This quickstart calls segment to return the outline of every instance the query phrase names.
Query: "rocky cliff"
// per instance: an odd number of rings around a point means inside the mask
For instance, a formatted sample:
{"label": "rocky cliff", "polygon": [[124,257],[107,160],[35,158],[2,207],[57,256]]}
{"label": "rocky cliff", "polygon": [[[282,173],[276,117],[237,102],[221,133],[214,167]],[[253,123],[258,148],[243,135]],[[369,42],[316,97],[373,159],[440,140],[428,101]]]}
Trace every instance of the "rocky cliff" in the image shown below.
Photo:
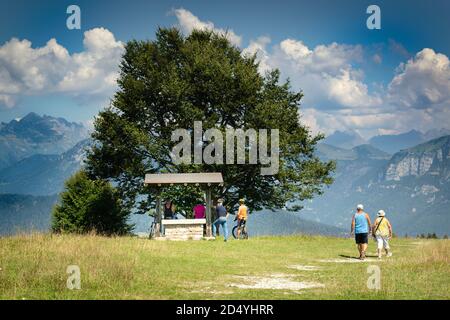
{"label": "rocky cliff", "polygon": [[448,180],[449,174],[448,176],[450,161],[450,136],[445,136],[440,138],[439,138],[395,154],[388,164],[383,177],[387,181],[400,181],[402,178],[410,176],[420,177],[426,175],[437,176]]}

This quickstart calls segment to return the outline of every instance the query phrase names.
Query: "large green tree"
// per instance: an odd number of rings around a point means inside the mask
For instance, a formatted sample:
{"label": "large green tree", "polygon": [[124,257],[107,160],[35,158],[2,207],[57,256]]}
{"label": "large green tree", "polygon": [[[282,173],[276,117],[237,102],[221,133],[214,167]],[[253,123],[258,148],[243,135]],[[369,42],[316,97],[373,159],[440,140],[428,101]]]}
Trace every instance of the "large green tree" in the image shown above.
{"label": "large green tree", "polygon": [[[234,206],[239,198],[245,198],[251,211],[266,208],[275,209],[310,198],[321,192],[324,186],[332,182],[330,174],[334,168],[334,162],[321,162],[314,154],[315,146],[322,136],[314,136],[301,121],[299,110],[302,93],[293,91],[288,81],[281,84],[278,69],[263,75],[258,72],[258,64],[255,56],[245,55],[223,36],[210,31],[195,30],[188,36],[183,36],[179,30],[162,28],[157,31],[155,41],[128,41],[120,67],[119,88],[108,108],[100,112],[95,121],[94,144],[88,155],[87,169],[92,177],[111,180],[116,184],[129,211],[137,207],[144,212],[154,205],[154,193],[143,185],[144,173],[171,172],[222,172],[225,186],[214,190],[213,197],[223,197],[230,207]],[[261,164],[233,164],[211,165],[205,164],[175,165],[169,155],[176,142],[171,141],[172,130],[179,128],[193,129],[194,121],[202,121],[203,129],[216,128],[223,131],[227,128],[280,129],[280,166],[277,175],[260,175]],[[166,189],[166,195],[170,196],[188,212],[201,191],[194,187],[183,193],[178,186]]]}

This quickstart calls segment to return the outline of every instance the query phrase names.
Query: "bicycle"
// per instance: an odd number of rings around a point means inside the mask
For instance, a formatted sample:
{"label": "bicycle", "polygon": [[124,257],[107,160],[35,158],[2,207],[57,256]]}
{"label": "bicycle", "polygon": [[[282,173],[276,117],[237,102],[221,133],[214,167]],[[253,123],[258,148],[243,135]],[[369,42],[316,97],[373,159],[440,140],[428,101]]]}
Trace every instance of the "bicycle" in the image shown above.
{"label": "bicycle", "polygon": [[153,239],[155,237],[156,229],[156,224],[157,224],[155,220],[153,220],[151,225],[150,228],[149,235],[149,239]]}
{"label": "bicycle", "polygon": [[[235,239],[238,239],[237,234],[238,229],[239,231],[239,239],[248,239],[248,233],[246,225],[246,222],[242,223],[242,224],[238,222],[233,228],[232,230],[232,234]],[[235,222],[237,219],[236,217]]]}

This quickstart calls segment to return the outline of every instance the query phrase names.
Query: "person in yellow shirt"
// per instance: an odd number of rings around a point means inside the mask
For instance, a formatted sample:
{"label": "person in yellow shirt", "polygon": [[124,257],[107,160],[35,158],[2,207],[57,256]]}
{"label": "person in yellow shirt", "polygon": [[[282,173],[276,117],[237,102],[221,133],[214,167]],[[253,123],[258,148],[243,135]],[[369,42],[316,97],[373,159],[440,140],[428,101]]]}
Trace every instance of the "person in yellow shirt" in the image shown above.
{"label": "person in yellow shirt", "polygon": [[[240,199],[239,202],[239,207],[237,215],[238,222],[238,226],[241,227],[245,227],[246,222],[248,213],[248,208],[245,204],[245,200],[244,199]],[[239,239],[241,228],[238,228],[237,231],[237,239]]]}
{"label": "person in yellow shirt", "polygon": [[372,233],[376,239],[377,243],[377,248],[378,258],[381,259],[382,253],[382,249],[384,248],[388,257],[392,256],[392,253],[390,252],[389,239],[392,238],[392,227],[389,221],[385,216],[386,215],[383,210],[379,210],[377,216],[378,216],[373,226],[373,231]]}

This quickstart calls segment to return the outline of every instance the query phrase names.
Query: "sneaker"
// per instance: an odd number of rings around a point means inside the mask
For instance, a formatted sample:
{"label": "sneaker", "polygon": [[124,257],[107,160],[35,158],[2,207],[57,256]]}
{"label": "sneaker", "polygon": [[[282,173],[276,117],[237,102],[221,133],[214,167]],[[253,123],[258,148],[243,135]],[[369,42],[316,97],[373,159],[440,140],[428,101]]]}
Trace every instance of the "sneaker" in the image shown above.
{"label": "sneaker", "polygon": [[392,253],[390,251],[387,255],[387,257],[392,257]]}

